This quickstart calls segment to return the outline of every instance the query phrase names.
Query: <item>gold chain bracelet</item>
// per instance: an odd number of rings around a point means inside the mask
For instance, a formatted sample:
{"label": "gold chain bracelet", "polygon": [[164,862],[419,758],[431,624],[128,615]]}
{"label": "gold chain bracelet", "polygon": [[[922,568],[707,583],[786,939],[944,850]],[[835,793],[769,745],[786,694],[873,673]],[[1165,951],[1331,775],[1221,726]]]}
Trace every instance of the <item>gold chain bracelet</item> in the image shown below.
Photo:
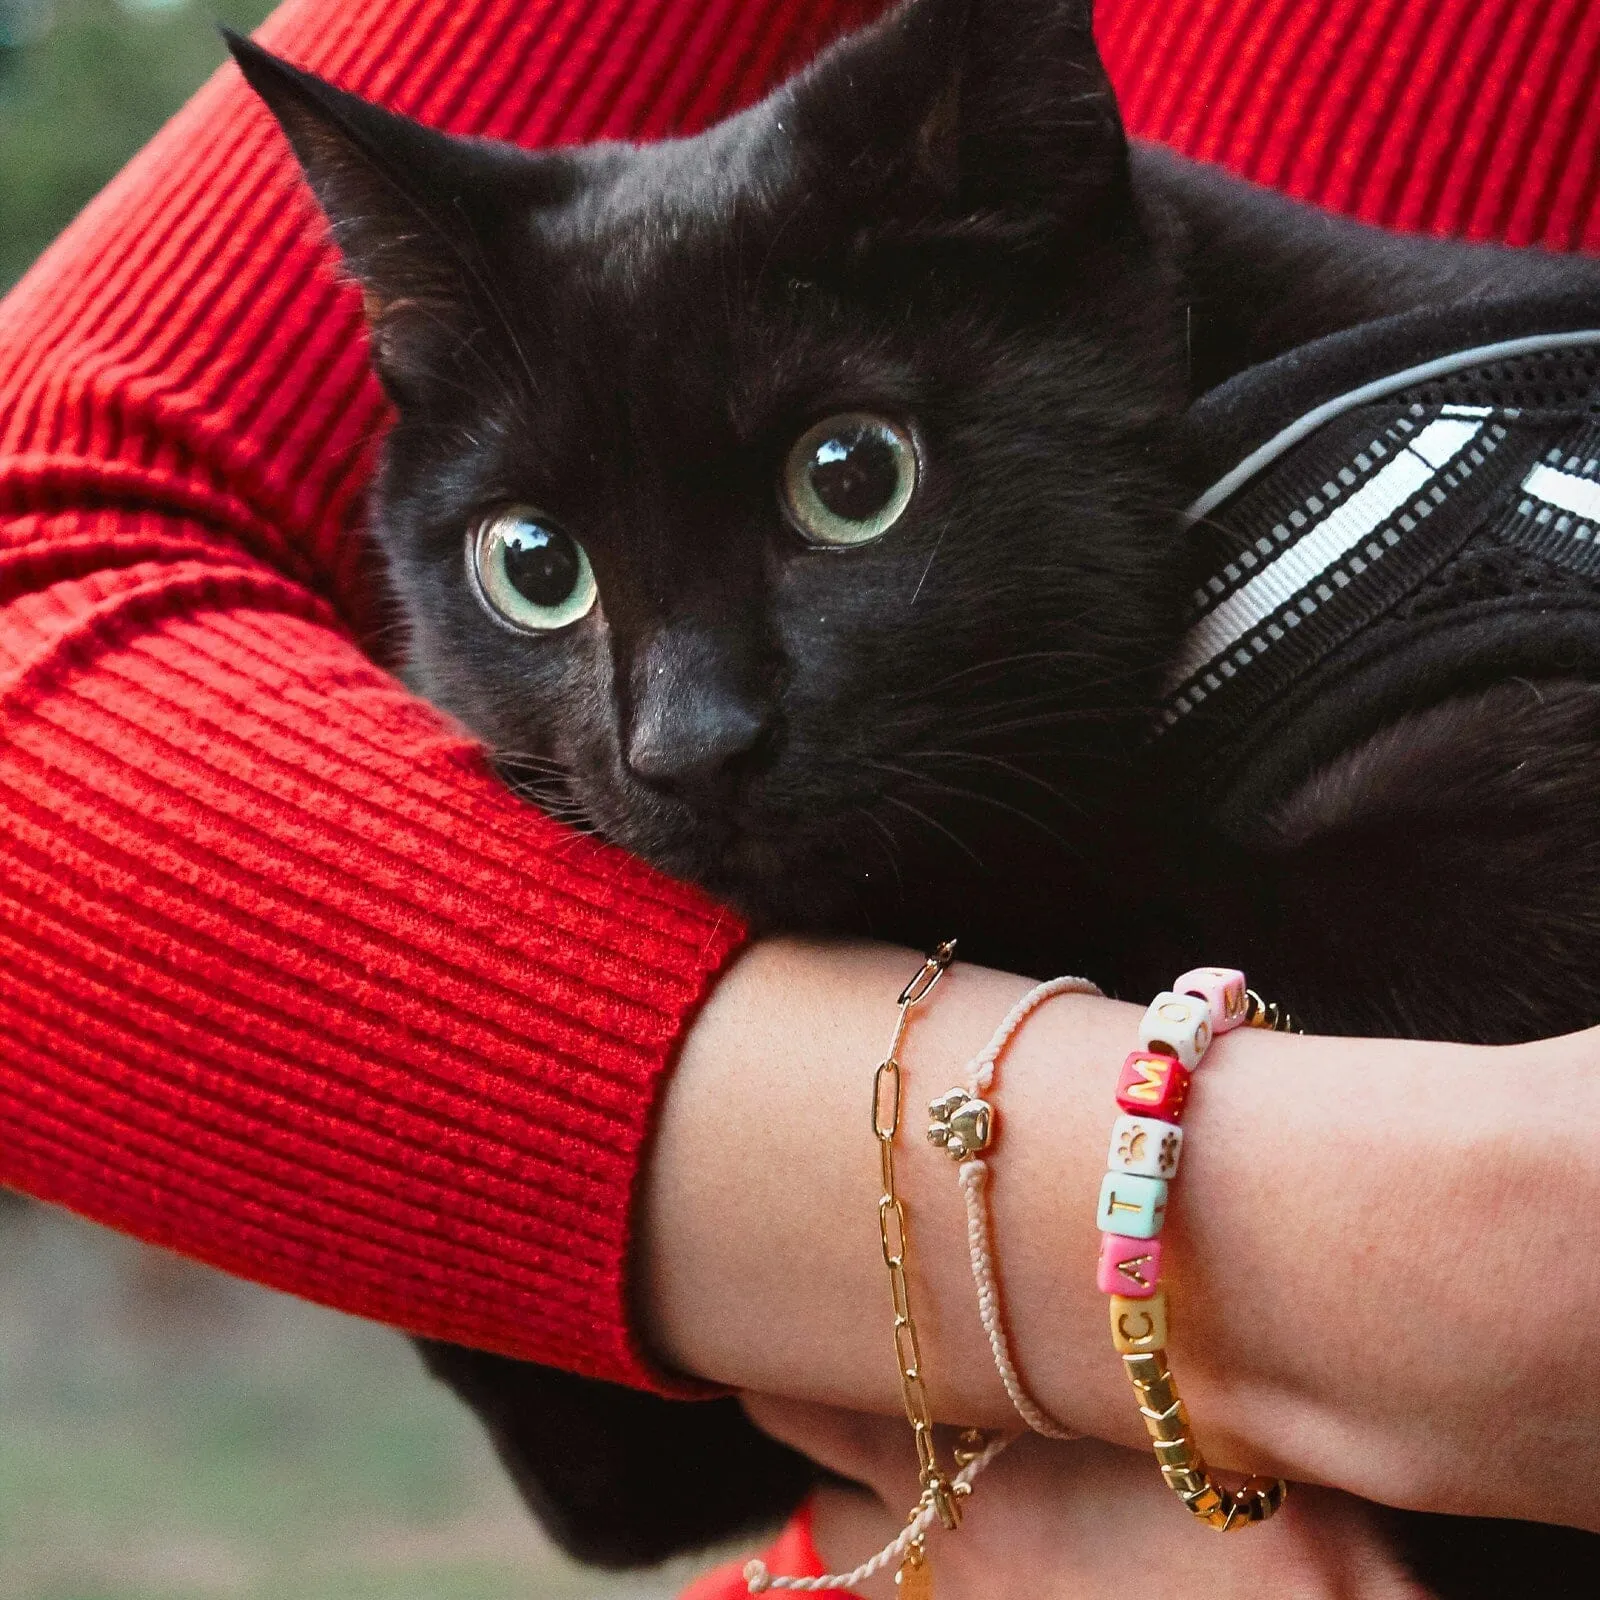
{"label": "gold chain bracelet", "polygon": [[893,1343],[905,1414],[913,1430],[924,1499],[932,1506],[945,1530],[954,1530],[961,1520],[960,1499],[966,1485],[956,1486],[938,1462],[932,1418],[923,1377],[919,1336],[911,1307],[907,1277],[910,1243],[904,1205],[897,1192],[894,1153],[902,1112],[902,1072],[899,1056],[912,1009],[927,998],[954,958],[955,940],[939,944],[899,995],[897,1019],[887,1055],[875,1072],[873,1081],[872,1128],[879,1147],[882,1187],[878,1210],[882,1255],[889,1274],[893,1315]]}

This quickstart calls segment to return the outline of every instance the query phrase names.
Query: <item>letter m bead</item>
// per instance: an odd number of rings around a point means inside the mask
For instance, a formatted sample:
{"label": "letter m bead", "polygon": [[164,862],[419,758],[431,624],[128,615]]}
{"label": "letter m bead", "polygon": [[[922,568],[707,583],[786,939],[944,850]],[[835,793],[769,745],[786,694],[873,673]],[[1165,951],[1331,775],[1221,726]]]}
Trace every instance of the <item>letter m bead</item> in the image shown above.
{"label": "letter m bead", "polygon": [[1127,1114],[1175,1122],[1181,1116],[1191,1080],[1191,1074],[1171,1056],[1142,1050],[1131,1053],[1124,1062],[1117,1085],[1116,1102]]}

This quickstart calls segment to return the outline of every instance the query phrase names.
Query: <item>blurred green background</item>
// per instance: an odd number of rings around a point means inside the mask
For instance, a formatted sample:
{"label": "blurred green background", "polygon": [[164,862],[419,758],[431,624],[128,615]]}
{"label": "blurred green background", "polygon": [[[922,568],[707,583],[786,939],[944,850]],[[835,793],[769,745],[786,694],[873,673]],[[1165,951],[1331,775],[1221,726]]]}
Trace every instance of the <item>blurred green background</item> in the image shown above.
{"label": "blurred green background", "polygon": [[423,1373],[407,1342],[391,1332],[233,1280],[0,1191],[0,1596],[5,1600],[649,1600],[669,1600],[688,1578],[684,1568],[619,1579],[578,1569],[554,1553],[527,1516],[468,1413]]}
{"label": "blurred green background", "polygon": [[0,0],[0,288],[9,287],[41,250],[224,58],[217,21],[249,31],[271,7],[253,0]]}
{"label": "blurred green background", "polygon": [[[664,1600],[682,1586],[684,1571],[614,1580],[574,1568],[552,1552],[520,1506],[469,1414],[423,1374],[409,1346],[394,1334],[227,1279],[0,1191],[0,1600],[600,1600]],[[270,8],[255,0],[0,0],[0,290],[10,285],[82,206],[224,58],[215,22],[251,29]]]}

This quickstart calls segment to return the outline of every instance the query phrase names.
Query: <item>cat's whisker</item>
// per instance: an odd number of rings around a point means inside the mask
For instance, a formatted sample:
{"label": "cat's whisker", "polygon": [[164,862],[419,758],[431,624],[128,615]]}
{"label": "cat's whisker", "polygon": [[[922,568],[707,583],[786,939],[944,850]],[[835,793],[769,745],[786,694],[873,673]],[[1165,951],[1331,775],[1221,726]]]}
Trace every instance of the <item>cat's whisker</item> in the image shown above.
{"label": "cat's whisker", "polygon": [[[984,791],[972,789],[889,763],[875,763],[881,768],[918,784],[928,792],[988,805],[1028,822],[1064,848],[1072,849],[1070,842],[1033,813]],[[1058,793],[1060,801],[1081,816],[1084,808],[1069,797]]]}
{"label": "cat's whisker", "polygon": [[969,845],[946,826],[920,808],[896,795],[886,793],[881,797],[882,801],[905,811],[946,838],[966,855],[981,869],[984,865],[983,861]]}
{"label": "cat's whisker", "polygon": [[896,882],[897,888],[903,900],[905,888],[899,857],[899,843],[885,822],[866,806],[852,807],[851,814],[858,814],[872,826],[883,844],[885,857]]}
{"label": "cat's whisker", "polygon": [[1059,799],[1067,799],[1059,787],[1013,762],[996,755],[969,750],[920,749],[911,754],[930,761],[951,761],[983,764],[997,768],[1041,789]]}
{"label": "cat's whisker", "polygon": [[1027,651],[981,661],[959,669],[925,686],[920,692],[933,693],[966,679],[986,673],[999,673],[1016,666],[1036,666],[1047,661],[1074,664],[1091,663],[1103,666],[1106,662],[1106,653],[1080,647],[1062,648]]}

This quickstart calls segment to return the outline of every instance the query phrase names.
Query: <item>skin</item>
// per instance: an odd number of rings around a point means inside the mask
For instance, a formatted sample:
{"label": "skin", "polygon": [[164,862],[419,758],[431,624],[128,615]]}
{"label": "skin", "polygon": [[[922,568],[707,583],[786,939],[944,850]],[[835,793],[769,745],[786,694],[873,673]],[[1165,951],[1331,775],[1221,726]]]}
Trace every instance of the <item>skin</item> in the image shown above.
{"label": "skin", "polygon": [[[1347,752],[1366,724],[1292,738],[1294,761],[1340,760],[1344,779],[1293,797],[1285,848],[1247,847],[1187,784],[1128,780],[1129,726],[1143,730],[1184,604],[1169,513],[1204,482],[1172,433],[1185,407],[1239,371],[1330,332],[1407,309],[1551,291],[1593,294],[1593,270],[1574,260],[1400,239],[1315,214],[1144,146],[1125,151],[1083,6],[924,0],[748,113],[687,142],[532,154],[444,140],[236,44],[242,66],[284,123],[368,301],[379,369],[399,412],[373,517],[411,623],[409,681],[497,750],[533,796],[772,926],[921,937],[949,917],[989,961],[1042,972],[1076,959],[1126,992],[1150,993],[1175,948],[1234,952],[1271,990],[1338,1031],[1526,1039],[1599,1016],[1589,796],[1597,742],[1592,708],[1457,711],[1426,762],[1408,737]],[[1559,1221],[1592,1201],[1566,1076],[1553,1135],[1517,1080],[1556,1064],[1498,1051],[1232,1040],[1207,1072],[1168,1238],[1180,1314],[1173,1354],[1212,1460],[1283,1469],[1402,1504],[1588,1520],[1570,1475],[1589,1416],[1542,1368],[1565,1369],[1572,1300]],[[751,1392],[894,1412],[884,1333],[862,1092],[906,958],[774,948],[752,955],[708,1009],[667,1112],[645,1289],[665,1357]],[[1128,1046],[1131,1013],[1065,1005],[1033,1026],[1006,1079],[998,1219],[1021,1356],[1046,1403],[1108,1441],[1139,1442],[1089,1273],[1111,1068]],[[571,1431],[600,1468],[592,1480],[547,1444],[551,1396],[572,1405],[571,1385],[433,1349],[429,1362],[495,1420],[505,1453],[582,1553],[660,1552],[693,1537],[651,1491],[583,1493],[643,1454],[728,1528],[761,1482],[711,1452],[697,1475],[681,1434],[614,1401]],[[810,549],[777,508],[777,463],[812,420],[860,404],[914,423],[929,470],[903,526],[847,552]],[[463,531],[514,503],[570,520],[593,558],[600,603],[538,639],[495,622],[464,579]],[[920,1146],[905,1158],[924,1281],[919,1302],[940,1415],[998,1423],[1008,1416],[976,1328],[950,1171]],[[1020,982],[976,973],[950,981],[912,1044],[912,1103],[946,1087]],[[1522,672],[1578,669],[1541,637]],[[1405,711],[1448,688],[1407,681]],[[1508,985],[1504,951],[1540,952]]]}
{"label": "skin", "polygon": [[[1600,1502],[1587,1469],[1600,1392],[1578,1380],[1574,1334],[1600,1317],[1600,1275],[1572,1269],[1584,1253],[1580,1219],[1600,1216],[1600,1029],[1534,1044],[1500,1047],[1232,1033],[1217,1042],[1200,1071],[1185,1116],[1185,1160],[1163,1237],[1174,1371],[1214,1467],[1271,1472],[1394,1506],[1600,1527]],[[688,1037],[666,1100],[643,1200],[638,1285],[648,1330],[667,1364],[742,1391],[759,1423],[866,1486],[865,1496],[830,1490],[818,1504],[821,1546],[849,1566],[890,1535],[915,1497],[909,1440],[900,1409],[875,1217],[879,1174],[866,1114],[871,1070],[889,1039],[895,995],[919,960],[908,950],[773,940],[753,945],[718,986]],[[1140,1458],[1030,1440],[1005,1471],[1017,1487],[1016,1514],[1051,1506],[1050,1571],[1093,1594],[1082,1552],[1056,1508],[1117,1483],[1155,1503],[1166,1501],[1108,1336],[1104,1297],[1095,1289],[1093,1200],[1104,1168],[1115,1068],[1130,1047],[1140,1010],[1111,1001],[1062,996],[1036,1013],[1000,1063],[992,1209],[1014,1351],[1032,1393],[1054,1415],[1106,1446],[1138,1447]],[[934,1413],[944,1422],[1015,1429],[978,1320],[952,1163],[920,1137],[919,1107],[953,1083],[1028,980],[959,963],[915,1018],[903,1053],[908,1112],[897,1165],[913,1233],[912,1293]],[[1284,1560],[1363,1565],[1368,1539],[1328,1535],[1362,1515],[1335,1494],[1308,1497],[1279,1533],[1217,1543],[1230,1551],[1271,1536]],[[1024,1560],[1030,1542],[998,1512],[975,1514],[961,1548],[995,1566]],[[1344,1571],[1337,1593],[1397,1593],[1395,1571],[1374,1565],[1359,1582]],[[1244,1555],[1225,1566],[1250,1593]],[[941,1568],[941,1594],[964,1592]]]}

